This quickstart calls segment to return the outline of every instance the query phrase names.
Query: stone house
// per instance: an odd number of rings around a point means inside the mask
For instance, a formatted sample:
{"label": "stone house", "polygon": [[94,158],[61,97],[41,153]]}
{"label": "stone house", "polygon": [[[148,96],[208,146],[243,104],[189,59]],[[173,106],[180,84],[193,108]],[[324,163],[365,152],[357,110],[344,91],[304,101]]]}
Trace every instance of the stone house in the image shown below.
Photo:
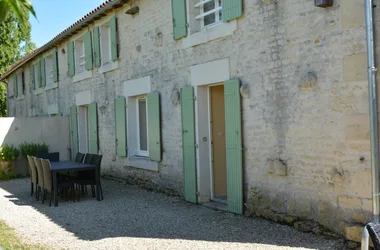
{"label": "stone house", "polygon": [[1,78],[8,83],[8,116],[67,116],[71,127],[71,153],[73,157],[78,151],[103,154],[102,173],[114,178],[181,195],[190,202],[206,203],[211,200],[227,205],[229,211],[240,214],[251,201],[259,215],[284,221],[294,218],[314,221],[327,228],[353,239],[370,218],[371,206],[369,126],[365,36],[364,1],[350,0],[335,0],[331,8],[317,8],[311,0],[114,0],[109,0],[60,33],[49,42],[11,67]]}

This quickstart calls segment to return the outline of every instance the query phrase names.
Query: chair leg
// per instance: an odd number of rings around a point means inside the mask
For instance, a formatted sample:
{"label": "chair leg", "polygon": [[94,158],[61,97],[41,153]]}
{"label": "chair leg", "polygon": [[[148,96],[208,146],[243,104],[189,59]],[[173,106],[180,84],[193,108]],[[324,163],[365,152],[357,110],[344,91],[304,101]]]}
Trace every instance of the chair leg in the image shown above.
{"label": "chair leg", "polygon": [[53,194],[54,190],[51,190],[50,195],[49,207],[51,207],[52,199]]}
{"label": "chair leg", "polygon": [[36,200],[39,201],[40,191],[40,186],[37,187],[36,196]]}
{"label": "chair leg", "polygon": [[44,201],[46,197],[46,192],[45,191],[47,190],[43,189],[42,190],[42,202],[40,203],[44,204]]}
{"label": "chair leg", "polygon": [[94,185],[91,185],[91,190],[93,199],[95,196],[96,198],[95,193]]}
{"label": "chair leg", "polygon": [[99,180],[99,184],[101,196],[101,200],[103,200],[104,199],[103,194],[101,182]]}

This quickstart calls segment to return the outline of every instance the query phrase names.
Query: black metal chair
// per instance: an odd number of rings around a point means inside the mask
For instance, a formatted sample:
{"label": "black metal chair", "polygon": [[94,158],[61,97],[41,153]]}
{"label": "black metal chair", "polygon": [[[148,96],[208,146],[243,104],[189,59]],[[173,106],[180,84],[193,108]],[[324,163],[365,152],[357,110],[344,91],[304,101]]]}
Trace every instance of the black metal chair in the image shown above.
{"label": "black metal chair", "polygon": [[78,152],[75,159],[75,162],[80,163],[82,163],[85,156],[86,155]]}
{"label": "black metal chair", "polygon": [[[87,171],[82,171],[78,172],[78,175],[76,180],[75,183],[81,187],[84,191],[84,187],[91,184],[91,188],[93,197],[95,197],[94,187],[96,184],[96,173],[92,170],[85,170]],[[91,164],[96,165],[97,177],[98,175],[99,177],[99,185],[101,198],[103,201],[103,196],[102,187],[100,179],[100,170],[102,158],[102,155],[91,155],[91,157],[90,162],[87,163]]]}
{"label": "black metal chair", "polygon": [[43,169],[44,187],[42,200],[42,204],[46,198],[46,194],[49,193],[50,195],[50,199],[49,206],[51,206],[51,203],[53,194],[53,190],[56,188],[65,190],[70,189],[73,200],[75,203],[75,193],[74,182],[73,180],[63,179],[58,179],[57,182],[57,187],[54,187],[53,184],[51,169],[51,165],[49,160],[45,160],[43,159],[42,158],[41,163]]}
{"label": "black metal chair", "polygon": [[51,162],[58,162],[60,158],[59,153],[60,152],[53,152],[51,153],[38,153],[37,157],[42,159],[46,159],[50,161]]}
{"label": "black metal chair", "polygon": [[92,154],[87,153],[84,158],[84,159],[83,163],[90,164],[92,156],[94,155]]}
{"label": "black metal chair", "polygon": [[375,250],[379,250],[380,248],[380,224],[370,223],[367,225],[367,229],[373,244]]}

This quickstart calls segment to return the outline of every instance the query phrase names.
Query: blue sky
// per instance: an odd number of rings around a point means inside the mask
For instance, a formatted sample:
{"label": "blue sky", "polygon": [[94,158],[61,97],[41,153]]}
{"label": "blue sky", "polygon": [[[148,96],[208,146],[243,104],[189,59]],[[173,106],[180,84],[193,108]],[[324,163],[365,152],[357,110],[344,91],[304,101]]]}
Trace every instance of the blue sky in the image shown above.
{"label": "blue sky", "polygon": [[32,41],[39,47],[43,45],[49,41],[59,33],[105,1],[106,0],[31,0],[37,15],[37,20],[31,15],[30,20],[32,27]]}

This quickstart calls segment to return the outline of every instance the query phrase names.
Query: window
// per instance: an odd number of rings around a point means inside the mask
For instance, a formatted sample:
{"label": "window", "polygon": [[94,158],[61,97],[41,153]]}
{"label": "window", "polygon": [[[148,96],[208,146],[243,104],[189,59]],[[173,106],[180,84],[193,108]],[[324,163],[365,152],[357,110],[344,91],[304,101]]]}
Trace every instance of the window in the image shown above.
{"label": "window", "polygon": [[89,132],[88,126],[89,122],[88,121],[88,105],[84,105],[86,106],[79,106],[78,109],[78,126],[79,146],[79,151],[82,152],[89,152],[89,139],[88,130]]}
{"label": "window", "polygon": [[138,155],[143,156],[149,156],[148,147],[148,134],[147,123],[148,119],[147,114],[147,101],[146,96],[142,96],[144,97],[140,97],[136,98],[137,115],[136,119],[137,123],[137,125]]}
{"label": "window", "polygon": [[100,27],[100,32],[101,54],[100,52],[101,60],[101,64],[103,65],[108,63],[111,62],[111,51],[110,32],[110,28],[109,23],[106,24]]}
{"label": "window", "polygon": [[222,21],[222,1],[220,0],[199,0],[199,1],[196,5],[195,3],[195,7],[200,9],[200,14],[195,17],[196,20],[201,20],[201,25],[202,29],[209,26],[213,25]]}
{"label": "window", "polygon": [[46,65],[46,86],[52,86],[54,82],[53,68],[53,64],[52,55],[50,55],[45,59]]}
{"label": "window", "polygon": [[34,89],[37,89],[39,86],[39,66],[38,61],[36,64],[35,62],[33,69],[34,67],[34,85],[35,83]]}
{"label": "window", "polygon": [[75,74],[79,74],[85,71],[85,65],[84,42],[83,38],[81,38],[75,41]]}

